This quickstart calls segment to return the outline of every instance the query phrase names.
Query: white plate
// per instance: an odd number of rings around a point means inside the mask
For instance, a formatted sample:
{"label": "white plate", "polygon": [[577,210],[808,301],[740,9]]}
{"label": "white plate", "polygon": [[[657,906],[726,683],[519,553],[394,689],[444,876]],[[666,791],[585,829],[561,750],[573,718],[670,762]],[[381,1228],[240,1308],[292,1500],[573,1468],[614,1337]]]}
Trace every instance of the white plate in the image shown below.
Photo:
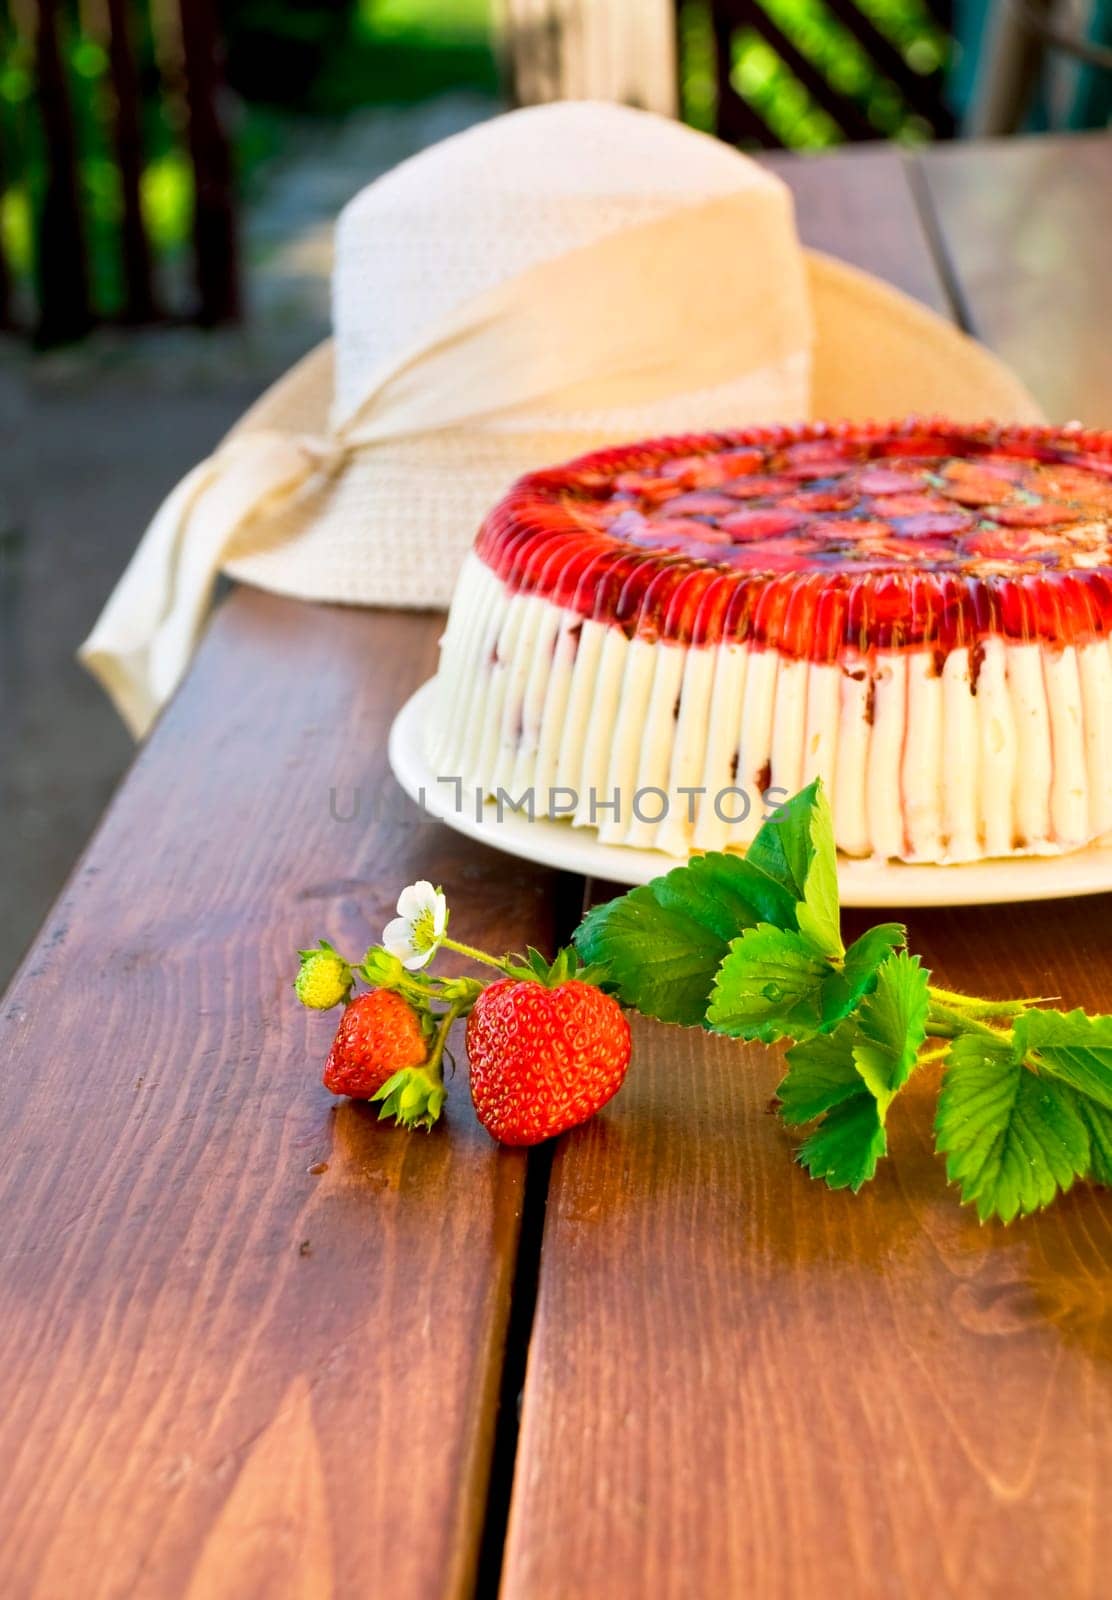
{"label": "white plate", "polygon": [[[539,864],[626,885],[642,884],[679,864],[676,858],[661,852],[601,844],[593,831],[573,828],[570,823],[528,818],[505,808],[500,818],[491,800],[477,810],[475,793],[462,793],[462,806],[457,809],[457,785],[439,781],[425,758],[423,736],[433,685],[431,680],[416,691],[395,719],[389,738],[389,762],[402,788],[428,812],[465,836]],[[839,857],[839,879],[842,904],[861,907],[910,907],[971,905],[1057,898],[1112,890],[1112,846],[1092,847],[1065,856],[1017,858],[947,866],[882,863]]]}

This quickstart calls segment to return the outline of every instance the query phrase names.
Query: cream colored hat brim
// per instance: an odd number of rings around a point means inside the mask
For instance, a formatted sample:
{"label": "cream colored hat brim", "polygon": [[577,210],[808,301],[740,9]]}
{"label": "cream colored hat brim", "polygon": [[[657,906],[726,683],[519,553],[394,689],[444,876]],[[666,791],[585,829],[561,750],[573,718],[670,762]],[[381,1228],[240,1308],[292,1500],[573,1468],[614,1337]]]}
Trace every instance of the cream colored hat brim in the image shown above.
{"label": "cream colored hat brim", "polygon": [[[518,433],[471,425],[354,453],[335,477],[308,485],[275,513],[248,525],[237,538],[224,567],[231,577],[280,594],[343,603],[412,605],[412,575],[405,570],[408,551],[427,575],[428,563],[415,547],[439,549],[441,580],[433,589],[423,586],[427,606],[447,605],[459,562],[486,512],[516,478],[526,472],[623,439],[567,429]],[[862,420],[938,414],[963,421],[1044,421],[1040,408],[1015,375],[992,354],[926,307],[865,273],[817,252],[804,251],[815,325],[812,418]],[[325,431],[333,398],[333,346],[326,340],[266,392],[233,429],[233,436],[260,429],[309,434]],[[769,416],[767,422],[799,420]]]}

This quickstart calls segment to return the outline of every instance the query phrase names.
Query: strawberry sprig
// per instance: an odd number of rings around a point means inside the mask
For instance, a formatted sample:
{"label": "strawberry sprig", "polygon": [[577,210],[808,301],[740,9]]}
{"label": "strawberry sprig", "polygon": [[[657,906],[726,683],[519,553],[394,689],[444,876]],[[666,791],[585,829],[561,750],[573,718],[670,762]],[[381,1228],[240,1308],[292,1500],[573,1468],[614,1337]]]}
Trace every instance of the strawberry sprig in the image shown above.
{"label": "strawberry sprig", "polygon": [[[324,1070],[324,1084],[335,1092],[378,1103],[380,1120],[392,1118],[403,1127],[433,1127],[445,1102],[444,1063],[452,1060],[448,1042],[455,1024],[489,1004],[479,1032],[468,1034],[472,1092],[480,1118],[497,1139],[529,1144],[588,1118],[619,1086],[629,1059],[628,1028],[616,1002],[595,986],[603,973],[583,965],[574,947],[563,948],[551,962],[530,946],[523,955],[497,956],[454,939],[448,932],[449,914],[444,892],[424,880],[405,888],[398,900],[398,913],[360,962],[350,962],[327,941],[301,952],[295,991],[304,1005],[321,1011],[343,1004],[344,1012]],[[488,977],[436,974],[429,969],[440,950],[449,950],[488,970]],[[569,1097],[568,1056],[573,1053],[582,1081]]]}
{"label": "strawberry sprig", "polygon": [[940,988],[907,947],[907,930],[899,923],[878,924],[846,948],[842,939],[832,818],[821,784],[817,781],[788,801],[766,822],[745,855],[706,854],[591,912],[575,935],[581,955],[605,967],[609,986],[626,1004],[661,1020],[769,1044],[786,1040],[786,1071],[777,1092],[780,1117],[790,1127],[810,1128],[796,1152],[802,1166],[831,1187],[857,1190],[872,1179],[886,1150],[889,1107],[920,1066],[936,1061],[944,1067],[935,1123],[936,1146],[964,1202],[974,1205],[980,1218],[1009,1220],[1045,1206],[1080,1179],[1112,1185],[1112,1017],[1050,1010],[1045,999],[986,1000]]}
{"label": "strawberry sprig", "polygon": [[[408,965],[400,954],[382,944],[371,946],[360,962],[350,962],[323,940],[317,950],[300,951],[301,965],[294,987],[300,1001],[316,1010],[342,1005],[346,1008],[325,1069],[325,1084],[339,1092],[378,1103],[380,1119],[392,1118],[403,1127],[430,1129],[439,1118],[445,1100],[444,1067],[451,1030],[469,1012],[485,984],[468,976],[443,977]],[[445,940],[441,936],[419,952],[428,963]],[[366,985],[366,991],[351,997],[356,985]]]}

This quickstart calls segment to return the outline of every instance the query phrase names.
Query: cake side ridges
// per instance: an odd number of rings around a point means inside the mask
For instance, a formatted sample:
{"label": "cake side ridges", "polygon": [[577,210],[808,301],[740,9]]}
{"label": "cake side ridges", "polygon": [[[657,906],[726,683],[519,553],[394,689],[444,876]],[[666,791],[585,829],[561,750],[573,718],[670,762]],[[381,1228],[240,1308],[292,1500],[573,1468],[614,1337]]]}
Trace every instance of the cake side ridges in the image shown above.
{"label": "cake side ridges", "polygon": [[1058,652],[993,637],[984,642],[975,678],[971,650],[870,652],[831,666],[724,639],[711,648],[647,642],[507,588],[476,559],[461,580],[460,607],[471,624],[449,628],[430,732],[430,753],[439,774],[517,804],[529,789],[538,815],[569,813],[577,826],[597,827],[601,840],[685,854],[692,849],[744,849],[770,807],[814,776],[822,776],[832,796],[837,844],[846,854],[943,861],[1013,853],[1054,853],[1074,848],[1112,829],[1112,733],[1108,719],[1112,648],[1105,639]]}

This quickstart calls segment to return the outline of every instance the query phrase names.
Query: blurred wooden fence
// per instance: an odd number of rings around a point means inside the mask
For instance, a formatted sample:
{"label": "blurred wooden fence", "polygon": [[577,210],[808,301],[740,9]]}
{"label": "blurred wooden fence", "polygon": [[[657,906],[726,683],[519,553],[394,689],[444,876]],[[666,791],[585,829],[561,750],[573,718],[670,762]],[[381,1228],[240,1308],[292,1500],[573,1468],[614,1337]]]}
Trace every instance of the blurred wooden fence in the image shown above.
{"label": "blurred wooden fence", "polygon": [[[151,323],[170,314],[156,280],[150,225],[143,204],[142,180],[147,161],[145,109],[152,98],[169,108],[169,119],[187,157],[192,179],[192,288],[174,314],[208,325],[235,319],[239,306],[232,152],[222,116],[219,32],[215,0],[0,0],[0,65],[12,80],[29,79],[24,90],[6,97],[0,127],[0,196],[20,178],[30,218],[33,301],[26,318],[38,344],[48,346],[78,338],[106,315],[97,302],[90,267],[85,138],[93,125],[110,153],[114,193],[112,206],[120,290],[111,319],[131,324]],[[90,45],[107,67],[94,83],[94,104],[77,117],[75,88],[88,89],[80,74],[81,51]],[[11,327],[17,314],[0,228],[0,322]],[[141,64],[135,41],[141,34],[151,60]]]}
{"label": "blurred wooden fence", "polygon": [[[950,0],[927,0],[904,6],[880,6],[867,0],[822,0],[818,5],[798,6],[773,0],[708,0],[715,78],[715,131],[727,141],[776,148],[788,142],[777,114],[777,99],[803,101],[832,128],[834,138],[862,141],[894,136],[910,128],[921,137],[948,137],[954,133],[954,117],[945,99],[946,67],[954,21]],[[764,69],[750,88],[739,68],[739,52],[751,41],[759,41]]]}
{"label": "blurred wooden fence", "polygon": [[[233,163],[221,76],[220,0],[0,0],[0,326],[20,322],[44,346],[79,337],[99,320],[141,324],[173,315],[215,325],[239,314]],[[947,136],[954,128],[943,94],[952,29],[951,0],[494,0],[502,25],[512,91],[523,102],[570,96],[612,98],[666,112],[676,110],[738,144],[779,146],[867,139]],[[152,130],[155,121],[189,179],[190,291],[168,294],[160,275],[148,201]],[[12,196],[23,206],[24,248],[17,276],[4,250],[13,237]],[[111,266],[112,293],[103,292],[106,255]],[[28,259],[34,299],[25,292]]]}
{"label": "blurred wooden fence", "polygon": [[953,23],[951,0],[501,0],[512,94],[520,104],[562,98],[610,97],[651,109],[670,110],[677,104],[677,59],[681,112],[731,142],[764,147],[892,137],[948,137],[955,122],[944,95]]}

